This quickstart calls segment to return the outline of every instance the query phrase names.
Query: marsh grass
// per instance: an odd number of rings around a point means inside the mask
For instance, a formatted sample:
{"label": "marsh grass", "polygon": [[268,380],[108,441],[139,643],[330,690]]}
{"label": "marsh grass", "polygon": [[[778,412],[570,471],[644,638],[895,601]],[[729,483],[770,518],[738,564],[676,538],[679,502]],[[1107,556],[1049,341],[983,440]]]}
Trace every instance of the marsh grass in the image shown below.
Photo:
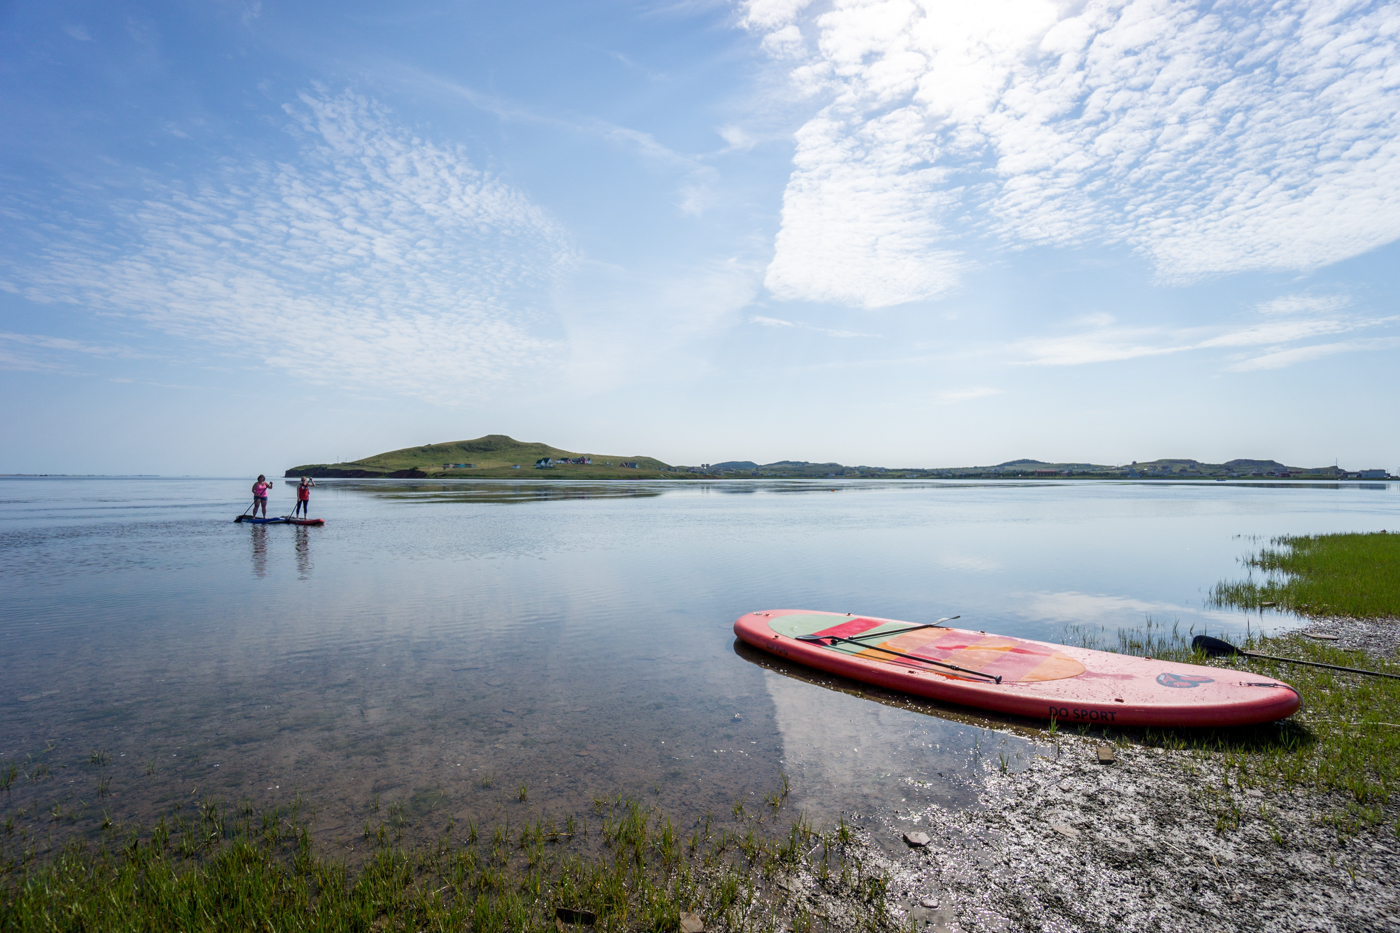
{"label": "marsh grass", "polygon": [[[1362,618],[1400,616],[1400,534],[1377,532],[1276,537],[1257,553],[1242,559],[1250,574],[1245,581],[1221,582],[1211,590],[1210,600],[1213,605],[1252,609],[1275,605],[1284,610],[1313,615],[1338,615]],[[1254,572],[1262,574],[1263,578],[1255,580]]]}
{"label": "marsh grass", "polygon": [[299,800],[287,809],[259,811],[247,803],[231,809],[207,799],[192,810],[163,815],[142,832],[108,823],[100,834],[43,860],[0,848],[0,931],[467,930],[479,933],[554,929],[556,907],[593,911],[598,933],[677,930],[681,911],[701,912],[708,927],[768,933],[785,927],[812,930],[815,902],[784,896],[801,864],[813,867],[805,882],[842,897],[851,912],[840,925],[861,930],[894,931],[900,926],[885,907],[886,879],[864,870],[847,827],[819,834],[799,814],[782,830],[753,821],[720,826],[709,816],[682,833],[657,809],[619,797],[595,802],[591,820],[533,818],[515,830],[502,824],[478,836],[474,822],[465,838],[454,838],[449,827],[433,844],[402,846],[392,806],[389,821],[365,829],[367,841],[353,855],[330,856],[311,838],[310,821]]}

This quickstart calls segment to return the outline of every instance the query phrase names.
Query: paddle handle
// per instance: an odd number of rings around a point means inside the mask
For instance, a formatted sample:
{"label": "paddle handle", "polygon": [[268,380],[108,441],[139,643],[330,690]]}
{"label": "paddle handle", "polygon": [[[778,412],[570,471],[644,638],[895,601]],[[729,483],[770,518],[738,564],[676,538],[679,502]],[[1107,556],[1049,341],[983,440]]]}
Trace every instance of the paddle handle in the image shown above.
{"label": "paddle handle", "polygon": [[1318,662],[1272,656],[1250,651],[1242,650],[1238,653],[1249,657],[1293,664],[1300,664],[1341,671],[1396,679],[1400,679],[1400,675],[1341,666]]}

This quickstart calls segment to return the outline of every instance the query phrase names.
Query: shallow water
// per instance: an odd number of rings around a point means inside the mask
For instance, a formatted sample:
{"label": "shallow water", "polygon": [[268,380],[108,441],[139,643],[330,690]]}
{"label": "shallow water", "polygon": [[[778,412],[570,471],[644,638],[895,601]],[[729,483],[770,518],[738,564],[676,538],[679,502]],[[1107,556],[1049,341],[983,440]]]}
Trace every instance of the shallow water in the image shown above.
{"label": "shallow water", "polygon": [[[1068,630],[1139,629],[1147,622],[1226,634],[1291,625],[1288,617],[1208,610],[1203,603],[1214,582],[1239,575],[1238,558],[1270,535],[1400,527],[1397,484],[936,483],[896,482],[545,483],[324,481],[311,500],[325,527],[247,526],[229,521],[245,506],[246,479],[0,479],[0,761],[19,762],[22,775],[0,808],[59,814],[50,826],[79,825],[101,813],[141,819],[193,797],[279,802],[298,792],[316,808],[322,833],[346,837],[363,823],[375,800],[399,803],[426,822],[522,812],[582,813],[596,795],[640,795],[683,817],[759,799],[790,777],[793,800],[815,819],[930,800],[962,804],[975,797],[982,758],[1019,768],[1035,753],[1034,731],[1005,720],[918,702],[792,668],[736,643],[730,626],[741,613],[764,608],[817,608],[919,621],[961,613],[963,626],[1036,639],[1063,640]],[[274,492],[273,513],[291,508],[291,485]]]}

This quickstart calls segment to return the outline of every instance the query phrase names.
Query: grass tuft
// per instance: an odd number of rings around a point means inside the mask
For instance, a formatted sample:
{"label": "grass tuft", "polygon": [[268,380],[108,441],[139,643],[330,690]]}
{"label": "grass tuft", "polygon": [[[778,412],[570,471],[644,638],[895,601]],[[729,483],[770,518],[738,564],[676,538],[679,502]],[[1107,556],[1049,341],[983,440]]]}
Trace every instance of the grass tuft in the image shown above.
{"label": "grass tuft", "polygon": [[[1211,592],[1210,601],[1213,605],[1253,609],[1275,606],[1283,610],[1312,615],[1336,615],[1363,618],[1400,616],[1400,534],[1383,532],[1288,536],[1273,538],[1269,545],[1242,561],[1251,572],[1248,580],[1218,583]],[[1254,570],[1264,574],[1263,580],[1254,580]]]}
{"label": "grass tuft", "polygon": [[[784,833],[759,834],[757,824],[715,830],[709,818],[697,825],[688,848],[668,818],[636,800],[600,800],[601,833],[576,837],[542,817],[520,829],[518,845],[508,844],[510,828],[497,825],[488,843],[472,842],[457,844],[446,834],[434,844],[406,847],[365,826],[370,845],[350,859],[329,857],[312,839],[308,820],[295,808],[259,812],[247,804],[233,809],[208,799],[189,811],[164,815],[142,833],[107,823],[97,840],[75,840],[49,860],[0,853],[0,931],[27,931],[340,930],[470,930],[477,933],[554,929],[556,907],[594,913],[596,933],[676,932],[682,911],[702,913],[708,926],[753,931],[812,928],[808,904],[799,909],[785,893],[799,884],[843,896],[854,908],[852,929],[893,933],[900,927],[886,905],[888,882],[882,874],[865,870],[847,832],[816,833],[799,815]],[[798,872],[804,854],[819,852],[810,875]]]}

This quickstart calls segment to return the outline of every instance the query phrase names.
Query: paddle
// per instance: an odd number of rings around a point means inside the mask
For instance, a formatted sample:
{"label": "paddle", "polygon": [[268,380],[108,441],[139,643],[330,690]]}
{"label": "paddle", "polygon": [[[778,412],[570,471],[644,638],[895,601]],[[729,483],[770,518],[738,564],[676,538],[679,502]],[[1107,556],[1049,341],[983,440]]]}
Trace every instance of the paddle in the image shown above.
{"label": "paddle", "polygon": [[952,617],[944,617],[932,623],[919,624],[900,629],[881,631],[874,630],[865,633],[849,636],[850,640],[862,639],[878,635],[884,637],[905,633],[931,627],[939,627],[945,622],[960,619],[960,614]]}
{"label": "paddle", "polygon": [[1241,649],[1223,640],[1205,635],[1197,635],[1192,642],[1193,649],[1200,650],[1214,657],[1225,656],[1241,656],[1294,664],[1300,664],[1348,672],[1396,679],[1400,679],[1400,675],[1347,667],[1311,661],[1278,657]]}
{"label": "paddle", "polygon": [[248,517],[248,511],[256,506],[256,500],[249,507],[245,509],[244,513],[235,518],[235,523],[241,523],[244,519]]}
{"label": "paddle", "polygon": [[[834,647],[834,642],[843,642],[855,645],[863,649],[881,651],[902,658],[924,664],[934,665],[959,672],[989,679],[998,684],[1002,682],[1002,676],[968,669],[944,662],[912,655],[879,646],[868,645],[852,638],[831,635],[807,634],[796,636],[797,640],[820,644],[827,647]],[[833,644],[827,646],[826,639],[832,640]]]}

